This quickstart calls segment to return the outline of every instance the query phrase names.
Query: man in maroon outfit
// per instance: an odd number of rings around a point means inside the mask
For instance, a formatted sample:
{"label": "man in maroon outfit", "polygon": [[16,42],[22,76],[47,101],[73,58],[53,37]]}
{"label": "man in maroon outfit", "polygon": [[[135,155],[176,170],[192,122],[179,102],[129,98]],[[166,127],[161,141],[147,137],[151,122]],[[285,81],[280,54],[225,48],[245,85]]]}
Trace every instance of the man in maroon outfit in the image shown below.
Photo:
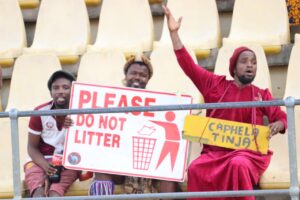
{"label": "man in maroon outfit", "polygon": [[[225,102],[256,101],[265,101],[273,99],[268,89],[261,89],[251,83],[255,78],[257,66],[255,53],[247,47],[240,47],[235,50],[230,60],[229,71],[234,80],[226,80],[226,76],[219,76],[207,71],[195,63],[186,50],[179,38],[178,31],[181,25],[182,18],[176,21],[168,8],[164,6],[164,10],[168,21],[169,30],[174,50],[179,64],[184,72],[193,82],[202,94],[206,103]],[[269,165],[272,152],[270,151],[265,155],[258,152],[244,149],[240,150],[236,150],[208,145],[204,145],[201,155],[190,164],[188,171],[188,191],[213,191],[236,190],[252,190],[254,185],[258,183],[260,177]],[[220,109],[207,110],[207,116],[222,119],[246,123],[251,123],[253,126],[258,125],[263,125],[263,116],[267,116],[269,121],[270,134],[270,138],[279,132],[284,133],[287,127],[286,114],[277,107],[263,107],[251,108],[244,108]],[[253,195],[248,197],[232,198],[225,199],[233,199],[254,200]],[[214,198],[219,200],[224,198]]]}

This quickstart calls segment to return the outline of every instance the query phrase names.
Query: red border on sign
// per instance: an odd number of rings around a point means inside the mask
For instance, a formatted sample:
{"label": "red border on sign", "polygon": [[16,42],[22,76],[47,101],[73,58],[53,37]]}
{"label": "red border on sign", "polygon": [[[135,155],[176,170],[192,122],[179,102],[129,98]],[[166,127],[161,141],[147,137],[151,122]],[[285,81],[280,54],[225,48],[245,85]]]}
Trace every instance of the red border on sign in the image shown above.
{"label": "red border on sign", "polygon": [[[111,86],[99,85],[85,83],[73,82],[71,91],[70,104],[69,106],[71,109],[72,105],[72,100],[74,92],[74,85],[80,85],[91,86],[101,88],[109,88],[123,90],[132,91],[136,91],[145,93],[162,94],[173,96],[177,96],[176,94],[172,93],[165,92],[151,91],[150,90],[134,88],[122,87]],[[128,173],[105,170],[97,170],[95,169],[72,166],[68,166],[65,168],[76,170],[82,170],[89,171],[112,174],[130,176],[140,176],[141,174]],[[184,162],[184,166],[182,174],[182,179],[169,178],[157,176],[151,176],[143,175],[143,177],[156,179],[163,180],[176,181],[183,182],[184,180],[185,170],[187,166],[187,162]],[[193,99],[191,95],[182,94],[179,96],[190,98],[192,104]],[[186,152],[187,152],[189,148],[189,144],[186,140],[187,145],[186,146],[185,152]],[[68,140],[69,132],[69,128],[67,131],[66,137],[66,141]],[[63,158],[63,162],[64,164],[66,158],[66,154],[64,154]],[[185,157],[184,160],[186,161],[188,155],[185,153]],[[65,150],[67,150],[67,143],[65,143],[65,147],[64,145]]]}

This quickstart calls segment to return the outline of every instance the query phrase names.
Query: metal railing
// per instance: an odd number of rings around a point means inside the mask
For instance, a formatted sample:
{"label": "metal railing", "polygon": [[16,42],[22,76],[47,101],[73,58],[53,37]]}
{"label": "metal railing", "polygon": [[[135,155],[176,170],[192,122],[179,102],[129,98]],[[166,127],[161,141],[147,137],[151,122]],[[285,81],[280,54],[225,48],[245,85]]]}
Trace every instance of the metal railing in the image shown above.
{"label": "metal railing", "polygon": [[[290,195],[292,200],[299,200],[300,191],[298,185],[297,160],[295,126],[295,114],[294,109],[295,105],[300,105],[300,99],[295,99],[292,97],[288,97],[282,100],[247,102],[206,103],[204,104],[188,104],[166,105],[157,106],[125,107],[91,109],[69,109],[45,111],[19,111],[16,109],[12,109],[8,112],[0,112],[0,118],[9,117],[11,122],[11,132],[13,163],[13,179],[14,199],[30,199],[28,198],[22,198],[22,188],[20,172],[19,138],[18,127],[18,118],[22,117],[46,115],[60,115],[83,114],[119,113],[126,112],[143,111],[141,112],[152,111],[183,110],[215,109],[224,109],[248,107],[258,107],[281,106],[285,106],[287,109],[288,133],[288,148],[289,158],[290,180],[290,185],[289,189],[260,190],[226,191],[194,192],[166,193],[138,194],[126,194],[106,196],[81,196],[61,197],[61,199],[75,200],[80,199],[109,199],[113,200],[122,199],[151,199],[149,198],[171,199],[175,198],[177,199],[203,197],[209,198],[210,197],[230,197],[253,196],[285,195]],[[43,200],[46,198],[34,198]],[[55,198],[47,198],[50,200]]]}

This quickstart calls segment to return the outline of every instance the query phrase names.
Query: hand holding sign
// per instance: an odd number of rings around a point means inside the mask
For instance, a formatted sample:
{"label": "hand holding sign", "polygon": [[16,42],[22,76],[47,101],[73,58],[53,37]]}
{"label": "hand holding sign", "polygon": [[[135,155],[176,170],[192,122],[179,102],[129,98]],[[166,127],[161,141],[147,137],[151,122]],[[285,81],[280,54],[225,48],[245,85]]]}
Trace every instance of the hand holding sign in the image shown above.
{"label": "hand holding sign", "polygon": [[284,123],[283,125],[282,121],[276,121],[276,122],[269,124],[270,134],[269,139],[272,137],[285,129],[284,127]]}
{"label": "hand holding sign", "polygon": [[251,124],[235,122],[231,121],[205,117],[190,115],[186,117],[184,127],[184,138],[194,141],[206,144],[223,147],[234,149],[249,149],[260,152],[266,154],[268,150],[269,145],[269,141],[268,139],[270,131],[268,127],[264,126],[256,125],[255,127]]}

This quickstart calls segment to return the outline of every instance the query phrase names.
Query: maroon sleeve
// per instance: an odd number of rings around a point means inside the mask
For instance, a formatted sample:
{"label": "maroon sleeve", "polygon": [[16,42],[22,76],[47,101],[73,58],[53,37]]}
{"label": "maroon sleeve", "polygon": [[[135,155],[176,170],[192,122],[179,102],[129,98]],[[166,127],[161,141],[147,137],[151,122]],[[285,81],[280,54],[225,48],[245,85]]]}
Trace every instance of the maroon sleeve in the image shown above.
{"label": "maroon sleeve", "polygon": [[[278,106],[273,106],[271,107],[266,107],[265,110],[266,114],[268,117],[270,123],[275,122],[279,120],[283,122],[285,129],[285,130],[280,133],[284,133],[287,128],[287,116],[285,112],[281,110],[282,109]],[[268,89],[264,90],[263,100],[266,101],[270,100],[274,100],[274,99]]]}
{"label": "maroon sleeve", "polygon": [[39,116],[31,116],[30,118],[29,125],[29,129],[30,129],[37,132],[42,132],[43,128],[42,126],[41,117]]}
{"label": "maroon sleeve", "polygon": [[177,60],[180,66],[184,72],[192,81],[198,89],[204,96],[213,85],[216,75],[208,71],[201,66],[197,65],[184,47],[180,49],[179,50],[175,50],[175,54],[177,58]]}

